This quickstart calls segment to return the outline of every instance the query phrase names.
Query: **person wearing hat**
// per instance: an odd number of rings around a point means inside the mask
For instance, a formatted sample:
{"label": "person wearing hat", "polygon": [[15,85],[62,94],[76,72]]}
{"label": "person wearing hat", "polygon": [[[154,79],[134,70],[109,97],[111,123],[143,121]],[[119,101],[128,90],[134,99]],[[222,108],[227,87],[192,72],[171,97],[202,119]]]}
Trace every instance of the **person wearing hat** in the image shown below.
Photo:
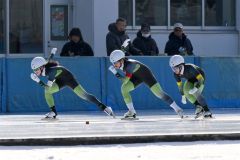
{"label": "person wearing hat", "polygon": [[133,41],[133,45],[138,49],[142,51],[143,55],[148,56],[157,56],[159,54],[159,50],[155,41],[151,36],[150,29],[150,25],[146,23],[144,23],[141,25],[141,29],[137,32],[137,36]]}
{"label": "person wearing hat", "polygon": [[184,33],[183,30],[183,25],[180,23],[175,23],[174,26],[174,31],[170,33],[168,42],[166,43],[165,50],[165,54],[166,52],[168,56],[177,55],[184,55],[182,56],[189,55],[193,55],[193,48],[191,42]]}
{"label": "person wearing hat", "polygon": [[132,119],[136,118],[136,111],[133,104],[132,99],[130,92],[134,90],[140,85],[143,83],[148,86],[148,87],[154,95],[158,98],[162,100],[174,110],[180,117],[180,118],[184,118],[183,111],[175,102],[162,88],[160,84],[156,79],[151,70],[144,64],[138,61],[131,59],[126,58],[125,54],[123,51],[119,50],[114,50],[110,55],[110,61],[112,64],[109,68],[110,71],[118,78],[122,81],[121,92],[126,105],[129,111],[124,114],[124,118],[128,118]]}
{"label": "person wearing hat", "polygon": [[69,38],[70,42],[68,42],[64,45],[60,54],[60,56],[94,56],[93,50],[92,49],[90,45],[84,41],[80,30],[79,28],[72,28],[72,29],[69,34]]}

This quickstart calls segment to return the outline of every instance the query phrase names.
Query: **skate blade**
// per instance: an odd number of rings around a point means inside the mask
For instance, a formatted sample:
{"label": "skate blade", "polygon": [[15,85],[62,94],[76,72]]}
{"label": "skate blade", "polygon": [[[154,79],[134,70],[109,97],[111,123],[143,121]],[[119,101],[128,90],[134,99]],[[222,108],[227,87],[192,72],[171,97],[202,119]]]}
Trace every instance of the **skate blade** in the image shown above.
{"label": "skate blade", "polygon": [[200,115],[195,115],[194,119],[195,118],[196,119],[203,118],[205,116],[202,114],[198,114]]}
{"label": "skate blade", "polygon": [[113,115],[109,115],[114,119],[116,119],[116,115],[114,114]]}
{"label": "skate blade", "polygon": [[188,119],[190,117],[187,115],[183,115],[183,116],[179,118],[183,119]]}
{"label": "skate blade", "polygon": [[211,117],[207,117],[201,116],[197,118],[195,116],[193,120],[197,120],[195,121],[200,120],[212,120],[217,118],[213,116]]}
{"label": "skate blade", "polygon": [[129,121],[139,120],[139,118],[121,118],[121,120],[131,120]]}
{"label": "skate blade", "polygon": [[217,119],[213,116],[209,117],[204,117],[203,115],[203,119]]}
{"label": "skate blade", "polygon": [[42,118],[41,120],[46,121],[56,121],[60,119],[56,118],[44,117],[46,118]]}

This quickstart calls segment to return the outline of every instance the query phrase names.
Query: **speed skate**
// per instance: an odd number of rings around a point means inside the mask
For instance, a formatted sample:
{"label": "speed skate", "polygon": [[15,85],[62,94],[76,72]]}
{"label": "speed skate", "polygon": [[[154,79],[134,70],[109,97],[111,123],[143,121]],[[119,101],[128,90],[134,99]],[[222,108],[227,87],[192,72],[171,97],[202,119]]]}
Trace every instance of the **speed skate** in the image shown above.
{"label": "speed skate", "polygon": [[133,118],[135,117],[123,117],[123,118],[120,119],[123,120],[131,120],[129,121],[133,120],[131,121],[138,120],[139,120],[139,118],[135,118],[137,117]]}
{"label": "speed skate", "polygon": [[41,120],[46,121],[58,121],[59,119],[58,118],[50,117],[43,117],[45,118],[41,118]]}

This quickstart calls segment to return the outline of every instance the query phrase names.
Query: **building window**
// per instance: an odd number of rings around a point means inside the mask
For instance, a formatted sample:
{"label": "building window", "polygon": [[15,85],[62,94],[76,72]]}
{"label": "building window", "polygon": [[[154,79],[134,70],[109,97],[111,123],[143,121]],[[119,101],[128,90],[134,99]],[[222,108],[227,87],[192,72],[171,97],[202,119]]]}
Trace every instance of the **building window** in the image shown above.
{"label": "building window", "polygon": [[201,26],[202,18],[201,13],[202,15],[201,9],[202,11],[201,4],[201,0],[171,0],[170,3],[170,10],[171,20],[171,25],[174,25],[174,23],[179,22],[186,26]]}
{"label": "building window", "polygon": [[133,11],[132,12],[133,5],[132,0],[119,0],[119,17],[125,18],[127,20],[127,24],[131,26],[133,25],[133,13],[132,15]]}
{"label": "building window", "polygon": [[[229,29],[236,25],[236,11],[235,7],[236,3],[236,0],[119,0],[119,16],[128,19],[128,25],[133,27],[142,25],[140,23],[146,22],[154,26],[173,26],[174,23],[179,22],[186,26],[194,26],[205,27],[212,26],[216,27],[216,29],[230,26]],[[202,5],[205,4],[205,6]]]}
{"label": "building window", "polygon": [[135,6],[135,13],[136,17],[135,20],[136,20],[135,24],[138,26],[142,24],[143,23],[148,23],[153,26],[166,26],[167,24],[167,1],[165,0],[137,0]]}
{"label": "building window", "polygon": [[4,53],[5,51],[6,53],[6,33],[5,35],[6,31],[6,27],[5,29],[6,23],[5,25],[6,20],[6,16],[5,12],[6,14],[5,7],[6,9],[5,4],[5,0],[1,0],[0,3],[0,54]]}
{"label": "building window", "polygon": [[205,0],[205,25],[208,26],[235,26],[235,0]]}
{"label": "building window", "polygon": [[10,42],[9,40],[10,53],[42,53],[43,51],[43,5],[42,0],[21,0],[21,2],[18,0],[10,0],[9,5],[10,3],[10,25],[9,32],[10,30],[9,36]]}
{"label": "building window", "polygon": [[51,5],[51,40],[59,41],[63,40],[67,40],[68,38],[68,6],[66,5]]}

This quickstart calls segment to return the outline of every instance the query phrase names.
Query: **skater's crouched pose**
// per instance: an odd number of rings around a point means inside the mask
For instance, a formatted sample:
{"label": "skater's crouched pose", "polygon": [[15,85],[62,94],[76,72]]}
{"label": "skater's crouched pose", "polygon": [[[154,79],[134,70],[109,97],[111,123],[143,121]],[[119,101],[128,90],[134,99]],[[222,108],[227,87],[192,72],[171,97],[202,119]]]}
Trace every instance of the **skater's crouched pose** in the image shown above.
{"label": "skater's crouched pose", "polygon": [[[205,75],[202,69],[199,67],[193,64],[185,64],[184,59],[181,55],[175,55],[170,58],[169,64],[172,69],[174,73],[174,76],[177,82],[178,87],[182,96],[182,103],[186,105],[186,98],[193,104],[196,106],[195,117],[196,118],[200,117],[202,115],[207,118],[211,118],[212,114],[209,109],[207,104],[202,94],[203,88],[204,90]],[[181,78],[185,78],[187,80],[186,81],[183,86]]]}
{"label": "skater's crouched pose", "polygon": [[[67,86],[73,90],[73,92],[81,98],[89,102],[91,102],[98,106],[101,110],[105,112],[109,115],[114,117],[114,114],[111,108],[112,107],[108,107],[101,102],[94,96],[86,92],[83,87],[79,84],[71,72],[64,67],[59,65],[56,61],[48,61],[46,60],[42,57],[36,57],[32,60],[31,65],[31,67],[34,72],[31,75],[32,80],[36,81],[39,84],[44,87],[45,91],[45,98],[47,103],[50,108],[51,111],[47,114],[46,113],[46,118],[56,118],[57,114],[56,108],[54,102],[53,93],[55,93],[66,86]],[[46,76],[48,80],[47,84],[46,84],[40,80],[38,76]]]}
{"label": "skater's crouched pose", "polygon": [[144,82],[150,89],[154,95],[161,99],[173,108],[178,115],[182,118],[183,116],[182,110],[172,99],[169,95],[164,92],[149,68],[145,65],[135,60],[126,58],[124,52],[120,50],[116,50],[112,52],[110,56],[110,60],[113,65],[109,67],[109,70],[115,75],[122,81],[121,92],[125,102],[128,108],[128,112],[124,114],[124,118],[136,118],[136,112],[133,105],[132,100],[130,93],[132,91],[139,85]]}

